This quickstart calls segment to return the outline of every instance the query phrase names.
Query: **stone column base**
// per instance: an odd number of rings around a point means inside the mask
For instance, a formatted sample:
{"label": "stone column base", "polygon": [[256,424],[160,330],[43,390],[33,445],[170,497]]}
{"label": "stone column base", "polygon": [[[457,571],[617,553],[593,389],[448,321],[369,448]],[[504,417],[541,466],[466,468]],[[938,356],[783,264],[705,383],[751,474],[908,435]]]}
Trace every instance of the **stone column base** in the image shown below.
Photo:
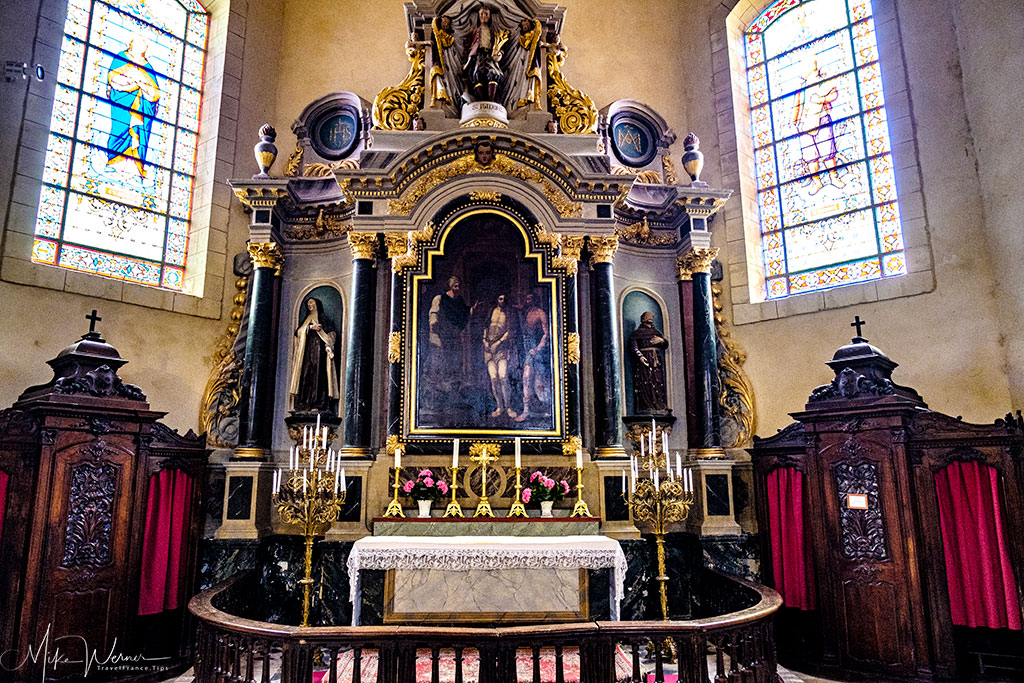
{"label": "stone column base", "polygon": [[[724,451],[721,458],[713,459],[706,453],[701,456],[691,450],[689,463],[694,469],[695,500],[686,524],[686,530],[703,536],[736,535],[742,531],[736,520],[733,502],[733,477],[732,468],[736,461],[724,459]],[[693,449],[701,451],[709,451],[715,449]]]}
{"label": "stone column base", "polygon": [[595,460],[592,465],[596,466],[599,484],[597,489],[599,500],[591,502],[591,510],[595,510],[595,503],[600,503],[601,533],[612,538],[621,539],[640,539],[640,533],[634,524],[631,512],[621,496],[621,474],[624,469],[628,477],[630,464],[628,460],[618,459]]}
{"label": "stone column base", "polygon": [[258,539],[270,532],[271,507],[270,475],[273,468],[269,463],[233,460],[225,463],[225,485],[224,502],[222,510],[222,523],[213,536],[217,539]]}

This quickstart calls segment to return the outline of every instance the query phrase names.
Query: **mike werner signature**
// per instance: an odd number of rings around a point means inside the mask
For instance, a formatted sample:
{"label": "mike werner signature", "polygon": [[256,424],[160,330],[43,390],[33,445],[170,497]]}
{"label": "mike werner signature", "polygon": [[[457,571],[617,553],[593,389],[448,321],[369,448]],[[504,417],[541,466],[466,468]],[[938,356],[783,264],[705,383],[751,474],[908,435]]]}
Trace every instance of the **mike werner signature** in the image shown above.
{"label": "mike werner signature", "polygon": [[[107,671],[115,668],[134,669],[151,667],[153,663],[169,660],[170,657],[149,658],[141,654],[130,655],[118,652],[116,637],[106,655],[93,648],[83,636],[73,635],[51,636],[51,623],[36,648],[29,647],[23,656],[16,650],[8,650],[0,653],[0,669],[11,671],[20,670],[30,663],[37,666],[42,661],[41,680],[45,681],[48,673],[56,671],[58,666],[82,666],[82,678],[87,677],[94,668],[98,671]],[[80,643],[85,655],[79,659],[70,658],[67,652],[61,652],[60,641],[71,644],[71,649],[79,650],[74,644]]]}

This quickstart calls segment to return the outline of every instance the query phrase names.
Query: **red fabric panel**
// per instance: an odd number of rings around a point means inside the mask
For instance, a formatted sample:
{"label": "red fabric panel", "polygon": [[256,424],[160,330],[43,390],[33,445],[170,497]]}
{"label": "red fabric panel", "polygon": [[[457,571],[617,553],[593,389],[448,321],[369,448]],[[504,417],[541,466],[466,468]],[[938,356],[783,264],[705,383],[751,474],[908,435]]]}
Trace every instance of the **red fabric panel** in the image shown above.
{"label": "red fabric panel", "polygon": [[3,540],[3,531],[6,506],[6,492],[8,481],[8,475],[0,470],[0,544]]}
{"label": "red fabric panel", "polygon": [[954,625],[1021,630],[1021,617],[1014,576],[1005,540],[999,491],[999,475],[996,469],[975,461],[953,463],[935,475],[935,480],[952,617]]}
{"label": "red fabric panel", "polygon": [[805,550],[804,524],[802,506],[802,472],[795,468],[779,468],[771,472],[767,477],[769,529],[771,544],[771,557],[775,589],[782,595],[785,605],[803,610],[814,609],[813,576],[808,572]]}
{"label": "red fabric panel", "polygon": [[150,478],[143,546],[139,607],[139,615],[155,614],[167,609],[174,609],[180,606],[179,587],[183,558],[186,553],[185,542],[188,532],[193,481],[186,472],[178,470],[163,470]]}

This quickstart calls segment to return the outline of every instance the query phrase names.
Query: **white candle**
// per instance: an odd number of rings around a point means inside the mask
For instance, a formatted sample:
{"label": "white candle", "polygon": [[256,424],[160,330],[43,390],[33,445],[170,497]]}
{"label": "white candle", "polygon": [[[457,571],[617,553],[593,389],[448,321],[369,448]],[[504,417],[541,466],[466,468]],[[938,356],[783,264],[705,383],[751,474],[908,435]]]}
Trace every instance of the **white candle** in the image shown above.
{"label": "white candle", "polygon": [[576,466],[578,470],[582,468],[583,464],[582,457],[582,453],[581,449],[577,449],[576,454]]}
{"label": "white candle", "polygon": [[333,492],[336,497],[337,496],[339,484],[339,480],[337,476],[334,477],[334,481]]}
{"label": "white candle", "polygon": [[316,431],[319,432],[321,427],[321,416],[318,412],[317,416],[316,427]]}
{"label": "white candle", "polygon": [[651,427],[649,449],[652,456],[655,454],[655,442],[656,424],[654,419],[652,417]]}
{"label": "white candle", "polygon": [[687,470],[687,488],[688,492],[694,492],[693,476],[693,472],[692,468]]}
{"label": "white candle", "polygon": [[626,476],[625,469],[621,469],[622,479],[622,493],[625,494],[626,492]]}
{"label": "white candle", "polygon": [[453,468],[457,468],[459,461],[459,455],[460,439],[456,437],[453,441]]}
{"label": "white candle", "polygon": [[645,457],[645,439],[641,438],[640,443],[640,455],[642,461]]}
{"label": "white candle", "polygon": [[676,471],[677,477],[681,477],[682,473],[680,453],[676,451]]}
{"label": "white candle", "polygon": [[347,488],[347,483],[346,479],[345,468],[341,468],[340,472],[341,484],[341,490],[346,492]]}
{"label": "white candle", "polygon": [[515,442],[515,468],[521,468],[521,437],[516,437]]}
{"label": "white candle", "polygon": [[401,447],[396,447],[394,452],[395,458],[395,466],[394,464],[396,470],[401,467]]}
{"label": "white candle", "polygon": [[[324,426],[322,432],[322,447],[325,448],[327,447],[327,438],[328,430],[327,426]],[[319,419],[319,414],[318,417]]]}
{"label": "white candle", "polygon": [[309,429],[308,425],[303,427],[303,432],[302,447],[303,449],[307,448]]}
{"label": "white candle", "polygon": [[663,429],[662,436],[662,442],[663,450],[666,455],[666,460],[669,454],[668,443],[668,438],[667,433]]}

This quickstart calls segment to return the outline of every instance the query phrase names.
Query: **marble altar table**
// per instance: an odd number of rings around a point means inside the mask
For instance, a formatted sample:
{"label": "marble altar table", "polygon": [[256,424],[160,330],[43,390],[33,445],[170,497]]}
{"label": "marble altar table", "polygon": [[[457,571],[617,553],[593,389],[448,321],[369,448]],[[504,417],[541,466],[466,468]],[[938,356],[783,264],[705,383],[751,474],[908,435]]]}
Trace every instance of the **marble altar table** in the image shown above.
{"label": "marble altar table", "polygon": [[361,570],[386,570],[385,589],[385,621],[448,623],[550,621],[586,619],[586,570],[610,568],[610,617],[618,620],[626,567],[625,557],[617,540],[595,534],[549,537],[475,536],[428,537],[416,536],[378,536],[362,538],[355,542],[347,562],[353,608],[352,625],[359,625],[361,602]]}

